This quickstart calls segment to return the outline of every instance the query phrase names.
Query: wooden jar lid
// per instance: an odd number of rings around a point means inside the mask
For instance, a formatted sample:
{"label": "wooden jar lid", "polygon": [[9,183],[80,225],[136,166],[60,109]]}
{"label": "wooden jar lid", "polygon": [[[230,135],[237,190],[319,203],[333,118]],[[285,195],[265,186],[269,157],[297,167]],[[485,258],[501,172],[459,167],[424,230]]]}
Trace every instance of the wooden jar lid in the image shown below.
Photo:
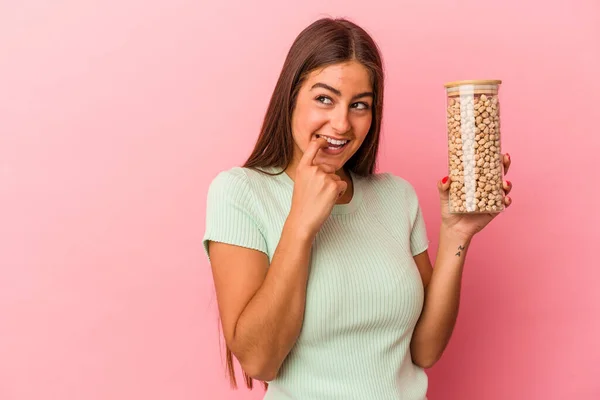
{"label": "wooden jar lid", "polygon": [[502,83],[502,81],[500,80],[464,80],[460,81],[455,81],[447,83],[444,85],[446,88],[450,88],[455,87],[466,85],[472,85],[476,86],[481,85],[491,85],[496,86]]}
{"label": "wooden jar lid", "polygon": [[498,86],[503,81],[499,80],[464,80],[462,81],[458,81],[450,82],[445,84],[448,96],[453,97],[464,95],[472,95],[481,94],[498,95]]}

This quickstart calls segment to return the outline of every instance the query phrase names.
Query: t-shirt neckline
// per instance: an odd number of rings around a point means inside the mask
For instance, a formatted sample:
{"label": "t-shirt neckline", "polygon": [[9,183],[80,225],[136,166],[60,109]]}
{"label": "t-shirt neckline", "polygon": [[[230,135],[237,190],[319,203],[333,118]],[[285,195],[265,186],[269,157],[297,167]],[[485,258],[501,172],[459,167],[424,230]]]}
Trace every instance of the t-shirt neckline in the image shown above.
{"label": "t-shirt neckline", "polygon": [[[353,195],[349,203],[341,204],[335,204],[331,213],[335,215],[346,214],[354,212],[361,205],[363,194],[362,182],[359,176],[358,176],[351,171],[349,173],[353,183]],[[288,174],[281,168],[271,168],[271,171],[277,173],[276,177],[288,185],[293,189],[294,185],[294,182]]]}

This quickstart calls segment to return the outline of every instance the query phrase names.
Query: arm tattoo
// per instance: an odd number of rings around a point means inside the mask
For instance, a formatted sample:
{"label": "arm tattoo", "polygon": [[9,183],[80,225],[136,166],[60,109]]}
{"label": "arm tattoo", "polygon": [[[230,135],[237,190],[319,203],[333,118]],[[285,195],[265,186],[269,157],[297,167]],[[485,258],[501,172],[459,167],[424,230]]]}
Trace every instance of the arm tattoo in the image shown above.
{"label": "arm tattoo", "polygon": [[455,255],[458,257],[460,257],[461,253],[461,251],[465,249],[462,245],[459,245],[458,250],[458,251]]}

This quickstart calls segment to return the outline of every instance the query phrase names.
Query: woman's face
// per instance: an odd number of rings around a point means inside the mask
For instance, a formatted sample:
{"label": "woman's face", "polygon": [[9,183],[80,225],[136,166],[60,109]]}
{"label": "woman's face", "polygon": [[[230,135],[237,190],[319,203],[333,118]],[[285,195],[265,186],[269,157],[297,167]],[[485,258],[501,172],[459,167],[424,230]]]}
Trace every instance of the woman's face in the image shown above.
{"label": "woman's face", "polygon": [[368,133],[372,122],[373,92],[369,72],[363,65],[355,61],[337,64],[310,72],[299,91],[292,117],[292,132],[295,144],[294,159],[295,165],[300,160],[309,143],[317,136],[323,136],[330,143],[329,147],[320,149],[313,164],[328,164],[340,170],[344,165],[360,147]]}

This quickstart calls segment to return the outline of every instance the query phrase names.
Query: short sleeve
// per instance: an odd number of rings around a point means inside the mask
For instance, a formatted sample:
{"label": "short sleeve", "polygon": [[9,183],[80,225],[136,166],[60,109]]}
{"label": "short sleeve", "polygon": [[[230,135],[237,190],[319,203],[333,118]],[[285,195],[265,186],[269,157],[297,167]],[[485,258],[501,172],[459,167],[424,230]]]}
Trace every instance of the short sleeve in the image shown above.
{"label": "short sleeve", "polygon": [[209,258],[208,247],[209,241],[213,241],[235,245],[267,253],[267,246],[263,230],[256,213],[256,201],[245,173],[240,169],[232,169],[218,174],[211,183],[208,190],[206,205],[206,221],[203,245],[205,253]]}
{"label": "short sleeve", "polygon": [[[414,187],[408,180],[388,172],[383,175],[392,181],[393,187],[393,193],[392,198],[399,199],[402,205],[402,209],[406,213],[402,223],[402,228],[407,230],[402,232],[403,237],[409,236],[410,244],[410,253],[414,256],[423,252],[429,248],[429,242],[428,235],[418,196]],[[397,203],[394,203],[394,209]]]}
{"label": "short sleeve", "polygon": [[429,240],[421,205],[416,191],[414,187],[410,182],[403,178],[395,177],[396,181],[400,182],[406,203],[409,215],[410,229],[410,244],[411,254],[415,256],[427,250],[429,246]]}
{"label": "short sleeve", "polygon": [[415,194],[414,198],[415,204],[413,209],[415,209],[412,226],[411,235],[411,251],[413,256],[421,253],[426,250],[429,246],[429,242],[428,237],[426,226],[420,205],[418,199]]}

